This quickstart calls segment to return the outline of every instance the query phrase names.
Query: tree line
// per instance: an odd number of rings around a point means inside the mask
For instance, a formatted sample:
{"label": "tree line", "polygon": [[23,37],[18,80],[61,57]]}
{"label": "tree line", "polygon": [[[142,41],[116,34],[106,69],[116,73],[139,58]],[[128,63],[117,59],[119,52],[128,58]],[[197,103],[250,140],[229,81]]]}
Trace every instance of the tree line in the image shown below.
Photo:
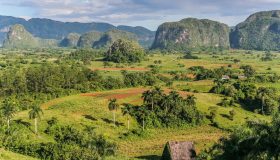
{"label": "tree line", "polygon": [[144,86],[151,86],[157,83],[162,81],[158,75],[153,74],[150,72],[130,72],[122,71],[122,77],[116,78],[109,76],[104,76],[98,71],[93,71],[89,69],[82,65],[74,63],[58,63],[60,64],[52,63],[46,63],[19,69],[12,67],[5,68],[1,73],[0,86],[0,97],[14,97],[19,104],[19,109],[22,110],[27,109],[30,103],[30,102],[37,101],[41,102],[45,101],[62,96],[78,93],[83,93],[91,91],[114,89],[129,87]]}

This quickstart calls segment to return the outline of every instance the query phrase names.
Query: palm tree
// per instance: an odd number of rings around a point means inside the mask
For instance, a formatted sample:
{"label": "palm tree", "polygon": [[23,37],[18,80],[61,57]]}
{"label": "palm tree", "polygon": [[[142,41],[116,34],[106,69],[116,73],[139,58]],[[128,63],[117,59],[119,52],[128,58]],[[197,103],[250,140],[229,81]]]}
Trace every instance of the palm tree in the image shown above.
{"label": "palm tree", "polygon": [[3,103],[3,106],[1,108],[2,113],[5,118],[7,121],[7,126],[9,130],[10,127],[10,122],[16,112],[16,104],[15,102],[10,100],[11,99],[5,99]]}
{"label": "palm tree", "polygon": [[154,106],[154,102],[153,91],[152,90],[148,90],[144,92],[143,91],[142,97],[145,104],[151,104],[151,105],[153,111]]}
{"label": "palm tree", "polygon": [[29,117],[30,119],[34,119],[35,132],[36,136],[38,132],[38,124],[37,120],[41,118],[41,114],[43,114],[43,112],[39,105],[33,105],[32,104],[31,109],[29,112]]}
{"label": "palm tree", "polygon": [[160,87],[156,87],[152,90],[148,90],[144,92],[143,91],[142,97],[144,101],[145,104],[147,104],[151,105],[151,110],[153,111],[155,107],[154,107],[156,103],[158,103],[161,99],[163,95],[163,91]]}
{"label": "palm tree", "polygon": [[162,106],[163,106],[165,110],[165,114],[167,114],[168,110],[169,108],[170,110],[170,106],[171,107],[173,103],[173,98],[172,100],[171,96],[168,95],[166,96],[165,97],[162,101]]}
{"label": "palm tree", "polygon": [[124,106],[122,109],[123,116],[127,115],[127,127],[129,131],[130,125],[130,119],[129,115],[131,115],[133,105],[126,103],[122,105]]}
{"label": "palm tree", "polygon": [[257,92],[258,97],[261,98],[261,104],[262,114],[264,114],[264,110],[265,100],[266,95],[267,97],[267,92],[266,88],[262,87],[260,87]]}
{"label": "palm tree", "polygon": [[115,99],[110,99],[109,102],[108,106],[109,110],[113,112],[113,116],[114,126],[115,128],[115,124],[116,118],[115,117],[115,113],[117,110],[119,106],[119,104],[117,104],[117,99],[113,98]]}
{"label": "palm tree", "polygon": [[145,106],[140,106],[138,109],[138,114],[140,118],[141,120],[142,118],[142,128],[144,131],[145,127],[145,119],[147,115],[147,110]]}

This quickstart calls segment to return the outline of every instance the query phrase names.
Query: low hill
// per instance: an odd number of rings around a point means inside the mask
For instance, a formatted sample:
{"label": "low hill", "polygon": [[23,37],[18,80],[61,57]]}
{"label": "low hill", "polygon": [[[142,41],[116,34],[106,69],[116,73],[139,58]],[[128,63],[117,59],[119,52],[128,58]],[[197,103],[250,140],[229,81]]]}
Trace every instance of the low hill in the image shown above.
{"label": "low hill", "polygon": [[38,48],[53,47],[57,47],[57,42],[56,40],[46,39],[42,39],[35,37],[24,28],[24,26],[18,24],[11,27],[10,27],[7,37],[4,41],[3,46],[5,48]]}
{"label": "low hill", "polygon": [[231,33],[230,39],[231,41],[231,46],[232,48],[261,50],[279,50],[280,48],[280,10],[275,10],[273,11],[268,11],[260,12],[253,14],[250,16],[243,22],[239,24],[235,27]]}
{"label": "low hill", "polygon": [[218,47],[227,48],[230,46],[229,41],[229,27],[226,25],[218,22],[205,19],[200,20],[193,18],[188,18],[182,20],[178,22],[173,22],[165,23],[159,26],[156,35],[152,48],[153,49],[180,50],[184,50],[193,48],[206,47]]}

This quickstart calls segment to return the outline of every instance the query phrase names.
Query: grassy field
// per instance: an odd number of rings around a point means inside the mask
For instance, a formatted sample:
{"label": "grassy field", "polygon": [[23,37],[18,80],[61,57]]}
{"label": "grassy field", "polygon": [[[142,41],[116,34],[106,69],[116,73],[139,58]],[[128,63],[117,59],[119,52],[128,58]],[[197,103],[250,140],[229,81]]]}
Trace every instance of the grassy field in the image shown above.
{"label": "grassy field", "polygon": [[[117,127],[114,127],[112,121],[113,116],[107,107],[109,98],[117,98],[119,104],[125,103],[142,104],[141,93],[150,88],[141,87],[139,88],[132,88],[82,94],[59,98],[50,101],[42,105],[44,114],[39,124],[40,137],[36,137],[33,133],[31,139],[36,141],[43,142],[53,141],[54,140],[43,132],[47,125],[47,121],[53,117],[57,117],[59,124],[66,125],[70,125],[81,129],[87,126],[94,126],[97,134],[102,134],[111,141],[116,143],[118,147],[117,154],[121,159],[126,158],[159,158],[163,150],[165,143],[169,141],[193,141],[198,152],[210,146],[220,138],[229,134],[227,131],[211,126],[210,121],[206,121],[204,125],[196,127],[180,128],[162,128],[148,129],[144,135],[140,136],[124,136],[128,131],[126,126],[127,118],[122,115],[120,108],[117,112]],[[126,70],[129,72],[141,72],[150,70],[149,66],[154,64],[154,60],[162,60],[160,73],[170,77],[169,71],[180,71],[185,72],[190,66],[203,66],[211,69],[223,66],[228,67],[230,64],[232,68],[238,69],[242,65],[251,65],[260,73],[276,73],[280,74],[279,54],[272,52],[275,56],[272,62],[264,62],[260,60],[264,52],[255,52],[252,54],[246,54],[246,51],[238,50],[230,50],[223,53],[224,54],[194,53],[200,58],[193,60],[180,59],[181,55],[153,55],[147,56],[147,59],[141,63],[131,65],[125,64],[119,65],[112,63],[112,67],[104,68],[102,61],[94,61],[88,67],[93,70],[99,70],[104,76],[121,77],[121,70]],[[269,120],[269,117],[263,116],[244,109],[238,105],[226,108],[218,105],[223,97],[220,95],[208,93],[214,83],[208,79],[201,81],[175,81],[171,88],[179,91],[182,96],[194,94],[197,99],[197,106],[200,111],[209,115],[209,107],[214,106],[218,107],[216,120],[220,128],[232,129],[243,124],[249,119],[258,119]],[[20,120],[31,123],[31,128],[26,128],[26,132],[30,134],[33,129],[33,121],[28,120],[28,111],[17,113],[15,120]],[[19,157],[15,159],[27,159],[24,157],[7,151],[1,150],[0,159],[9,159],[9,157]],[[234,120],[228,119],[229,111],[233,109],[237,112]],[[133,118],[131,121],[131,130],[140,128]],[[257,86],[272,86],[280,89],[280,85],[267,83],[268,84],[257,84]],[[233,59],[239,59],[241,62],[234,64]],[[52,57],[45,60],[52,61],[57,60]],[[172,91],[169,88],[165,88],[165,92]],[[189,92],[181,91],[183,90],[189,90]],[[9,60],[14,60],[12,56]],[[33,61],[30,57],[29,61]],[[266,69],[271,68],[271,70]]]}
{"label": "grassy field", "polygon": [[[46,128],[46,121],[53,117],[57,117],[61,124],[74,126],[78,128],[88,125],[95,127],[95,131],[99,134],[104,134],[108,139],[117,143],[118,147],[118,155],[128,157],[134,157],[157,156],[161,155],[164,145],[168,141],[191,141],[195,142],[197,151],[207,148],[221,137],[227,135],[228,133],[207,124],[197,127],[166,129],[162,128],[154,129],[148,129],[146,134],[140,137],[134,136],[124,137],[123,134],[127,132],[126,123],[126,117],[122,116],[121,111],[117,110],[117,122],[118,126],[114,127],[111,121],[112,119],[112,113],[107,109],[108,99],[113,98],[117,98],[120,104],[125,102],[137,104],[141,103],[141,93],[148,88],[132,88],[128,89],[125,89],[76,95],[57,99],[48,102],[42,105],[44,111],[44,115],[40,122],[40,137],[36,140],[43,141],[51,141],[48,136],[43,133],[43,129]],[[232,121],[225,117],[232,108],[219,107],[217,121],[221,127],[230,129],[238,126],[246,121],[246,119],[252,119],[256,118],[267,119],[267,118],[245,110],[239,107],[233,107],[236,111],[236,118]],[[222,98],[218,95],[206,93],[196,93],[182,92],[179,93],[183,96],[190,94],[194,94],[197,98],[197,105],[199,110],[208,114],[208,107],[217,105]],[[32,123],[27,117],[27,112],[22,112],[17,114],[16,119],[20,119]],[[131,129],[138,129],[138,126],[134,120],[131,121]],[[93,117],[96,120],[88,119],[89,116]],[[171,90],[166,89],[166,93]]]}
{"label": "grassy field", "polygon": [[[203,52],[199,53],[193,53],[200,58],[198,59],[181,59],[182,54],[160,54],[150,55],[146,57],[146,60],[140,63],[132,64],[124,64],[118,65],[120,64],[111,63],[111,66],[104,68],[103,62],[99,60],[92,62],[92,64],[87,66],[93,70],[99,70],[106,75],[115,76],[120,76],[121,70],[134,71],[138,71],[138,72],[150,70],[149,66],[154,64],[154,60],[160,60],[162,63],[158,66],[160,66],[160,73],[166,74],[170,71],[186,71],[187,68],[194,66],[204,66],[205,68],[212,69],[222,67],[222,66],[227,67],[231,64],[231,68],[237,69],[243,65],[250,65],[254,67],[259,73],[276,73],[280,74],[280,55],[276,52],[271,52],[274,56],[273,61],[261,61],[261,57],[265,56],[265,51],[252,51],[250,55],[244,50],[230,50],[220,53],[207,53]],[[241,60],[237,63],[234,63],[234,59]],[[270,70],[267,69],[270,68]]]}
{"label": "grassy field", "polygon": [[0,160],[37,160],[37,159],[27,156],[25,156],[18,154],[8,151],[5,150],[0,148]]}

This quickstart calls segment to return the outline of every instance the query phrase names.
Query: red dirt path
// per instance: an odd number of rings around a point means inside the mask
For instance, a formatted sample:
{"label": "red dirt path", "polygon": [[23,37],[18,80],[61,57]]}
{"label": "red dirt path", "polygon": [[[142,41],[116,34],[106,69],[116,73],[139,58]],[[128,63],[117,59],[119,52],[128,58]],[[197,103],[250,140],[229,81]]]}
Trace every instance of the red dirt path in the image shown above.
{"label": "red dirt path", "polygon": [[110,71],[120,71],[124,70],[129,71],[149,71],[149,69],[145,68],[90,68],[93,70]]}
{"label": "red dirt path", "polygon": [[[123,90],[119,90],[119,92],[118,92],[115,90],[114,92],[102,93],[103,92],[97,93],[89,93],[81,94],[81,96],[85,96],[98,97],[102,97],[108,99],[116,98],[117,99],[124,99],[130,96],[138,94],[142,94],[145,91],[149,89],[141,88],[133,88],[131,89]],[[191,95],[193,93],[181,91],[178,91],[178,92],[181,96],[186,97],[187,95]],[[171,89],[166,89],[165,88],[164,93],[166,93],[166,94],[172,91]]]}

